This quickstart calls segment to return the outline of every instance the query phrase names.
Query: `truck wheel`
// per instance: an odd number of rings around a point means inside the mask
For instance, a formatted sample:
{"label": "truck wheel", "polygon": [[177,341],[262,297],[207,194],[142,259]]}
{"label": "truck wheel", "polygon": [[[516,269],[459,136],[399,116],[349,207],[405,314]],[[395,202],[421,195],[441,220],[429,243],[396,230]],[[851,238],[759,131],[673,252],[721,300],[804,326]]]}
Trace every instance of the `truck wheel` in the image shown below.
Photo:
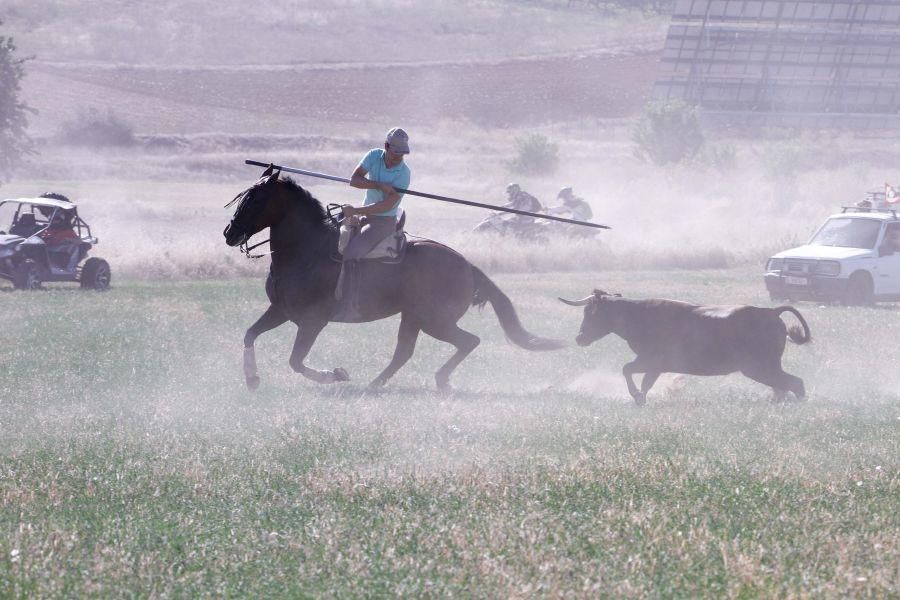
{"label": "truck wheel", "polygon": [[850,277],[844,295],[844,304],[852,306],[866,306],[873,304],[874,286],[871,276],[866,272],[857,272]]}
{"label": "truck wheel", "polygon": [[80,282],[82,288],[98,290],[105,290],[109,288],[111,279],[111,271],[108,263],[103,259],[91,257],[84,264],[81,271]]}
{"label": "truck wheel", "polygon": [[13,284],[16,289],[30,290],[39,289],[41,285],[40,269],[37,263],[31,259],[26,259],[17,265],[13,273]]}

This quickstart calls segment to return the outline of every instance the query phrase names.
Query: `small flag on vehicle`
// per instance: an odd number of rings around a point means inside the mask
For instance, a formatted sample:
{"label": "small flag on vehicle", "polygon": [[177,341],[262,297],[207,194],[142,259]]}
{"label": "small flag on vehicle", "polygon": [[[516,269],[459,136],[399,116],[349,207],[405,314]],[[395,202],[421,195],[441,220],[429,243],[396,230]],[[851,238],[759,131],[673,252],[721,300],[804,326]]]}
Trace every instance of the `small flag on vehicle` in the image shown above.
{"label": "small flag on vehicle", "polygon": [[887,183],[885,185],[885,199],[888,204],[893,204],[900,203],[900,194],[894,187]]}

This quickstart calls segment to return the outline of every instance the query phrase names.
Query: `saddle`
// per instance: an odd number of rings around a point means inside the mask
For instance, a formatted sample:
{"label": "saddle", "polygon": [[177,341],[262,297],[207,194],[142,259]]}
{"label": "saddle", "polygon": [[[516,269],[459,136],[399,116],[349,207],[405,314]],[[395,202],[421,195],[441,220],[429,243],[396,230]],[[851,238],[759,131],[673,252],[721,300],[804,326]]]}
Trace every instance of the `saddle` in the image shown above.
{"label": "saddle", "polygon": [[[397,216],[394,232],[382,240],[367,254],[360,260],[376,260],[380,262],[392,264],[402,262],[405,255],[408,240],[404,230],[405,222],[405,212],[401,208]],[[338,244],[338,252],[342,254],[353,237],[360,232],[361,228],[365,225],[365,221],[356,219],[346,219],[341,223]]]}

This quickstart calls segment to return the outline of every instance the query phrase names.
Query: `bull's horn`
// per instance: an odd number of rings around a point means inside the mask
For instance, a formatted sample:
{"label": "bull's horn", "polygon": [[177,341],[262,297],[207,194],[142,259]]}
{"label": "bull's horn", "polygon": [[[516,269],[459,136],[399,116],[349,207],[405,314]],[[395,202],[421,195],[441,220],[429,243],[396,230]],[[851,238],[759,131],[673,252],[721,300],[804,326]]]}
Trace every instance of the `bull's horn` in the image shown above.
{"label": "bull's horn", "polygon": [[559,297],[558,299],[562,302],[568,305],[577,307],[582,306],[586,306],[591,300],[595,296],[590,295],[582,299],[575,301],[569,300]]}

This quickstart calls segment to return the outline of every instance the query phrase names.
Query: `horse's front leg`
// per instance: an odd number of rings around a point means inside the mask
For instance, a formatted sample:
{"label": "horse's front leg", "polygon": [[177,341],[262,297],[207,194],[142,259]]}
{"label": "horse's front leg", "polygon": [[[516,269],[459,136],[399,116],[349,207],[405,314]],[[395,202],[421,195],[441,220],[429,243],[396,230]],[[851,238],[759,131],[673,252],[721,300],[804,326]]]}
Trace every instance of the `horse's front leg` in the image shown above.
{"label": "horse's front leg", "polygon": [[251,390],[257,389],[260,383],[260,379],[258,375],[255,354],[254,344],[257,337],[263,333],[279,326],[285,322],[287,318],[281,310],[272,305],[270,305],[260,318],[248,329],[244,337],[243,368],[247,387]]}
{"label": "horse's front leg", "polygon": [[293,370],[318,383],[333,383],[343,381],[349,381],[350,377],[345,369],[338,367],[331,371],[313,369],[304,365],[304,361],[321,330],[326,326],[328,321],[324,320],[320,321],[303,321],[298,324],[298,330],[290,359],[290,365]]}

